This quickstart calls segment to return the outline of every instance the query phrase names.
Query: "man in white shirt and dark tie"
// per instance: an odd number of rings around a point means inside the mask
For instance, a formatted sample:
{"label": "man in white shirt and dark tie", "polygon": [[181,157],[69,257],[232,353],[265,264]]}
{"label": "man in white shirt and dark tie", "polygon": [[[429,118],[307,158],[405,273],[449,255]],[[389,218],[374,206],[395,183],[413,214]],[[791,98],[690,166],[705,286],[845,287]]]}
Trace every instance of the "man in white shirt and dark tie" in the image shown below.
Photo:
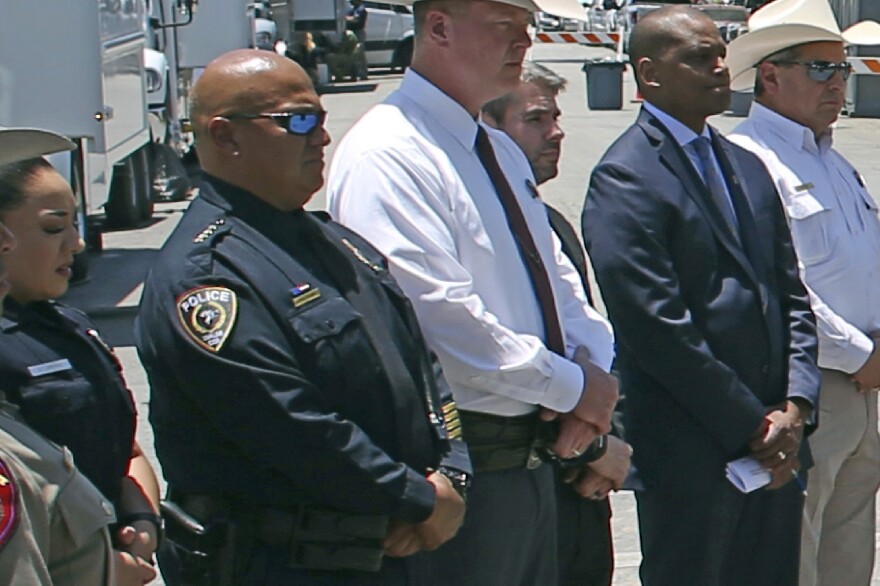
{"label": "man in white shirt and dark tie", "polygon": [[533,456],[543,420],[556,417],[559,436],[552,448],[556,458],[574,459],[589,451],[595,439],[608,432],[617,391],[616,380],[608,373],[614,353],[611,325],[587,304],[577,272],[562,254],[558,240],[553,236],[526,156],[504,133],[483,125],[477,118],[483,104],[518,86],[524,55],[531,43],[527,29],[532,9],[583,18],[583,8],[574,0],[415,0],[414,7],[416,33],[413,61],[398,90],[363,116],[340,143],[330,169],[328,185],[329,211],[343,223],[355,228],[388,256],[393,274],[413,303],[430,347],[438,354],[458,405],[475,472],[464,524],[455,539],[423,558],[426,584],[556,584],[556,519],[553,471]]}

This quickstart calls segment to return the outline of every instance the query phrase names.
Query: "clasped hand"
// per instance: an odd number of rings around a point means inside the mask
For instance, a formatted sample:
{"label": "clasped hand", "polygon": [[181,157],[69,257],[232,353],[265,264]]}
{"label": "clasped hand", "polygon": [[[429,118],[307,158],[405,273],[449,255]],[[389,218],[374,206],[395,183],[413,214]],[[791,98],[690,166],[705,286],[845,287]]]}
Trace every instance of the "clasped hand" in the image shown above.
{"label": "clasped hand", "polygon": [[803,436],[804,423],[808,415],[794,401],[787,401],[783,406],[769,410],[762,423],[753,435],[749,443],[751,454],[761,465],[771,473],[772,479],[768,487],[772,489],[779,488],[792,480],[800,468],[798,454]]}
{"label": "clasped hand", "polygon": [[618,397],[618,385],[616,377],[604,371],[590,361],[589,351],[583,346],[577,348],[572,360],[581,367],[584,373],[585,384],[580,399],[571,412],[564,414],[545,408],[541,412],[541,418],[546,421],[557,419],[559,423],[559,434],[553,450],[561,458],[572,458],[582,454],[599,435],[607,434],[611,428],[611,420]]}
{"label": "clasped hand", "polygon": [[436,500],[434,509],[430,517],[422,523],[413,523],[392,519],[383,545],[386,555],[393,557],[405,557],[421,551],[429,551],[435,549],[455,536],[464,519],[465,503],[448,479],[440,473],[434,472],[427,479],[434,485],[436,492]]}

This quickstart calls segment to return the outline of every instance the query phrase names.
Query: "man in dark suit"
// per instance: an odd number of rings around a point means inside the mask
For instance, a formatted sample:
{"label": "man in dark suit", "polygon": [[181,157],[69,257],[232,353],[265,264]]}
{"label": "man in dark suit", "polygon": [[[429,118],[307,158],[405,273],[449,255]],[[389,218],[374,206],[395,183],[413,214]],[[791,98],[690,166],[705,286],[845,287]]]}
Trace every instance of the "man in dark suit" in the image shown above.
{"label": "man in dark suit", "polygon": [[[797,584],[800,525],[803,497],[797,472],[810,461],[802,435],[811,425],[818,397],[815,326],[804,287],[799,280],[789,232],[772,182],[759,159],[721,138],[704,120],[726,109],[730,96],[724,44],[712,20],[690,7],[674,6],[651,12],[632,32],[630,57],[645,104],[636,123],[615,142],[593,172],[583,215],[585,240],[609,314],[618,336],[618,366],[627,398],[623,421],[645,489],[637,493],[643,561],[640,572],[644,586],[784,586]],[[768,474],[768,486],[745,495],[724,478],[726,463],[750,455]]]}

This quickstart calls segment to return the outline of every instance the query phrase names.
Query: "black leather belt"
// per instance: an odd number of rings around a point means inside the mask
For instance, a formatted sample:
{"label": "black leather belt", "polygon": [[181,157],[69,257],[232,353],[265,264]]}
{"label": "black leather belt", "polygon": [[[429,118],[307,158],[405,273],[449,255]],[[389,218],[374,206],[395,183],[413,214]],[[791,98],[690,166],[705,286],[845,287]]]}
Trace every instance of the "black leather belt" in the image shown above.
{"label": "black leather belt", "polygon": [[538,413],[508,417],[477,412],[459,410],[464,440],[467,444],[473,468],[475,473],[497,471],[518,468],[524,468],[533,464],[536,460],[532,455],[539,421]]}

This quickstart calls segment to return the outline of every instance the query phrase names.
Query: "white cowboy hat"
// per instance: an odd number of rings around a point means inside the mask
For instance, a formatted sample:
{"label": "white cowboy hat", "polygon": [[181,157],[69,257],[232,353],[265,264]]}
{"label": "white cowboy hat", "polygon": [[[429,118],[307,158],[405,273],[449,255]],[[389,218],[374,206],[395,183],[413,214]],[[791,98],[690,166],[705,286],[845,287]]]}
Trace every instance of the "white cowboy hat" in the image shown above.
{"label": "white cowboy hat", "polygon": [[842,33],[828,0],[775,0],[755,12],[748,20],[749,32],[735,39],[729,45],[726,59],[731,75],[731,89],[738,91],[750,90],[754,86],[755,66],[766,57],[788,48],[807,43],[827,41],[864,45],[880,44],[880,24],[874,21],[861,21]]}
{"label": "white cowboy hat", "polygon": [[24,160],[54,153],[73,149],[76,145],[68,139],[56,133],[44,130],[31,128],[12,128],[0,126],[0,166]]}
{"label": "white cowboy hat", "polygon": [[[526,9],[530,12],[540,11],[549,13],[559,17],[569,18],[587,21],[586,11],[583,5],[577,0],[489,0]],[[415,3],[422,0],[391,0],[391,4],[399,4],[411,6]]]}

